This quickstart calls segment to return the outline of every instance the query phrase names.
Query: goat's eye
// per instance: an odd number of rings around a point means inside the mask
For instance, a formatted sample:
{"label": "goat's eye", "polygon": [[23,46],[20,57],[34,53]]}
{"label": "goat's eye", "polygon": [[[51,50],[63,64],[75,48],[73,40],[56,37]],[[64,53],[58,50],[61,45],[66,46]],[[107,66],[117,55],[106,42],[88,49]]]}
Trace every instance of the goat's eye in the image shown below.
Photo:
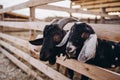
{"label": "goat's eye", "polygon": [[56,42],[59,42],[61,40],[60,35],[57,34],[53,36],[53,40]]}

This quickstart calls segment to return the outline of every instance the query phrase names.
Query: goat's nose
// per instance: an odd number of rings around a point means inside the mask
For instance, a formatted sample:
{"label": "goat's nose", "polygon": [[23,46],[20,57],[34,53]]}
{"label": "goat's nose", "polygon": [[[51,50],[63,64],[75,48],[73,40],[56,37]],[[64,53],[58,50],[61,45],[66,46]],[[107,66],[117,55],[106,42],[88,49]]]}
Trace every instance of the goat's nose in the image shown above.
{"label": "goat's nose", "polygon": [[67,47],[66,50],[66,52],[71,52],[69,51],[73,48]]}

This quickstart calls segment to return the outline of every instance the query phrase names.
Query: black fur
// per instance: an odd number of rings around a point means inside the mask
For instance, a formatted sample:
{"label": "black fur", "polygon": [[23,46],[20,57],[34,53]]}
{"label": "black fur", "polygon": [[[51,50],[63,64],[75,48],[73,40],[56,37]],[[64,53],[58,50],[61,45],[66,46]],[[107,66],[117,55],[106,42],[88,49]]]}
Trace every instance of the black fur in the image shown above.
{"label": "black fur", "polygon": [[[57,44],[61,42],[62,38],[65,36],[66,32],[62,29],[58,27],[58,24],[52,24],[50,25],[46,25],[43,32],[43,39],[38,39],[33,41],[29,41],[31,44],[36,45],[41,44],[42,42],[42,46],[40,54],[40,60],[45,61],[49,61],[50,64],[55,64],[56,60],[56,56],[59,56],[61,52],[62,53],[65,54],[65,50],[66,46],[64,45],[61,47],[56,47]],[[53,37],[57,34],[58,35],[59,35],[60,40],[58,41],[54,41]]]}

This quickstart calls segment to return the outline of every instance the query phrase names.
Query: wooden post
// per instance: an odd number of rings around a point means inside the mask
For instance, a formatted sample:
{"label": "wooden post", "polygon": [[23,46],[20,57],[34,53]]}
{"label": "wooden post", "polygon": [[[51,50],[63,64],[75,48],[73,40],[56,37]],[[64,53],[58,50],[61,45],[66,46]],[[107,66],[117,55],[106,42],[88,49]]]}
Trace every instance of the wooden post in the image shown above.
{"label": "wooden post", "polygon": [[[0,21],[3,21],[4,15],[5,14],[0,14]],[[3,32],[3,26],[0,26],[0,32]],[[0,5],[0,9],[4,8],[3,7],[3,5]]]}
{"label": "wooden post", "polygon": [[[35,7],[30,7],[30,21],[34,21],[35,19]],[[30,30],[30,40],[36,39],[35,38],[36,31],[34,30]],[[36,57],[34,52],[30,51],[30,55],[36,58],[40,58],[38,56]]]}
{"label": "wooden post", "polygon": [[[106,14],[106,8],[102,7],[101,10],[102,13]],[[105,23],[105,17],[101,16],[101,23]]]}
{"label": "wooden post", "polygon": [[[30,21],[34,21],[35,19],[35,7],[30,7]],[[35,37],[35,32],[37,31],[33,30],[30,30],[30,40],[33,40]]]}
{"label": "wooden post", "polygon": [[[30,16],[29,21],[34,21],[35,19],[35,7],[30,7]],[[34,30],[30,30],[30,40],[31,40],[35,39],[35,35],[36,31]],[[35,53],[34,52],[30,50],[30,54],[31,56],[36,58],[35,55]],[[31,66],[32,69],[35,70],[37,69]],[[37,58],[38,58],[38,57],[37,56]]]}
{"label": "wooden post", "polygon": [[[70,9],[72,9],[72,0],[70,3]],[[72,17],[72,13],[70,12],[69,11],[70,17]]]}
{"label": "wooden post", "polygon": [[88,17],[87,22],[90,23],[90,18],[89,19]]}
{"label": "wooden post", "polygon": [[95,24],[97,24],[97,15],[95,18]]}

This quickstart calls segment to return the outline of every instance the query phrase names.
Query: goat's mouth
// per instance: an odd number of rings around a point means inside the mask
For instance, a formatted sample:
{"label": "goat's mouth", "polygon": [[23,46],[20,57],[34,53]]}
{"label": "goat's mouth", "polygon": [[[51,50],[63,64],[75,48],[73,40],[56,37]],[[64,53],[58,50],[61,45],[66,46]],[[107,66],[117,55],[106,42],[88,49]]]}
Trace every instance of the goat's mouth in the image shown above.
{"label": "goat's mouth", "polygon": [[71,52],[67,52],[66,56],[68,59],[76,57],[75,56],[76,50],[75,50]]}

